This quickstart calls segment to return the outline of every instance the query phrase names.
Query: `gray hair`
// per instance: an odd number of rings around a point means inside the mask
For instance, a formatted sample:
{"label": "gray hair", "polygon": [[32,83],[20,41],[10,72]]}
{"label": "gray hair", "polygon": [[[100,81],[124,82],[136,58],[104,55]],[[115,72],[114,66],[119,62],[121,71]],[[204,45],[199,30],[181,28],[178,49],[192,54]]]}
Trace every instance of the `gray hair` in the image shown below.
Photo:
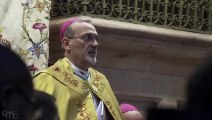
{"label": "gray hair", "polygon": [[[71,25],[67,27],[64,33],[64,37],[70,38],[74,36],[75,32],[72,28],[72,25]],[[73,23],[72,24],[79,22],[82,22],[91,23],[91,22],[90,18],[86,17],[79,17],[78,20],[77,20]]]}

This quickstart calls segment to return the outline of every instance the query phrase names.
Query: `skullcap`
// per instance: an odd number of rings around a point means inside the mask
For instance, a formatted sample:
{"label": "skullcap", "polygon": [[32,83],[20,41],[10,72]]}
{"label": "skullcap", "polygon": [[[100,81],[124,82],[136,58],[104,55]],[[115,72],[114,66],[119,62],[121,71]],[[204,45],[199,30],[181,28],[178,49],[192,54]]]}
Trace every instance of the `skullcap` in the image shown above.
{"label": "skullcap", "polygon": [[121,112],[124,113],[130,111],[138,111],[138,110],[135,106],[128,104],[124,103],[120,105]]}
{"label": "skullcap", "polygon": [[64,33],[69,26],[70,26],[75,22],[79,20],[79,18],[72,18],[68,20],[64,23],[63,24],[60,29],[60,39],[61,41],[64,36]]}

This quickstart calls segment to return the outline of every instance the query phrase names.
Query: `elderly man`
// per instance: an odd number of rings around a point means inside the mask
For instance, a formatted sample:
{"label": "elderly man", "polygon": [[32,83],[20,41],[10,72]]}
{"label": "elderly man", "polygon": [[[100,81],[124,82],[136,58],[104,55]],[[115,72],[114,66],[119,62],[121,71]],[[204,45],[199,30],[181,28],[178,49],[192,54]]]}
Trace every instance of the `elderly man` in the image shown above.
{"label": "elderly man", "polygon": [[91,68],[96,62],[98,42],[99,43],[98,34],[95,28],[89,21],[78,18],[72,18],[65,22],[61,27],[60,34],[60,38],[64,52],[65,57],[59,60],[52,66],[34,76],[34,83],[35,88],[45,91],[52,95],[56,97],[56,103],[58,107],[61,120],[122,120],[123,118],[118,103],[114,94],[105,76],[96,70]]}

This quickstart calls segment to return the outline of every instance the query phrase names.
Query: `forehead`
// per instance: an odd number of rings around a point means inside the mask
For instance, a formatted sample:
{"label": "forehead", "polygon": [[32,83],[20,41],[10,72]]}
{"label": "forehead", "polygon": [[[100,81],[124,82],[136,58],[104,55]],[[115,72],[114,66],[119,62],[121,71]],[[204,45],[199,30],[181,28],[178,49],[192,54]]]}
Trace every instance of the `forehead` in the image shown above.
{"label": "forehead", "polygon": [[138,118],[139,120],[143,118],[142,114],[140,112],[136,111],[127,111],[129,112],[125,112],[124,115],[125,117],[129,118],[133,118],[137,120]]}
{"label": "forehead", "polygon": [[97,34],[95,27],[90,23],[86,22],[77,22],[73,24],[72,27],[72,28],[75,33],[75,34],[80,35],[78,34],[91,33],[96,33]]}

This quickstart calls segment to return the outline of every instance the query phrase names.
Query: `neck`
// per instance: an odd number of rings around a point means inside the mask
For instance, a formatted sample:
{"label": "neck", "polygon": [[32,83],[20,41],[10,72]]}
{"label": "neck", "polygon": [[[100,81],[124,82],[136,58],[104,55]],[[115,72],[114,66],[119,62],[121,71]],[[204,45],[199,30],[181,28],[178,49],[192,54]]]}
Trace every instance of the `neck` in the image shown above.
{"label": "neck", "polygon": [[71,59],[69,59],[71,62],[73,64],[78,68],[81,70],[85,71],[89,71],[88,70],[90,66],[87,65],[82,63],[79,61],[75,61]]}
{"label": "neck", "polygon": [[83,65],[79,63],[71,61],[76,67],[84,71],[88,71],[88,69],[89,67],[85,65]]}
{"label": "neck", "polygon": [[89,71],[88,70],[89,67],[86,67],[80,64],[73,63],[72,61],[71,61],[75,66],[81,70],[85,71]]}

